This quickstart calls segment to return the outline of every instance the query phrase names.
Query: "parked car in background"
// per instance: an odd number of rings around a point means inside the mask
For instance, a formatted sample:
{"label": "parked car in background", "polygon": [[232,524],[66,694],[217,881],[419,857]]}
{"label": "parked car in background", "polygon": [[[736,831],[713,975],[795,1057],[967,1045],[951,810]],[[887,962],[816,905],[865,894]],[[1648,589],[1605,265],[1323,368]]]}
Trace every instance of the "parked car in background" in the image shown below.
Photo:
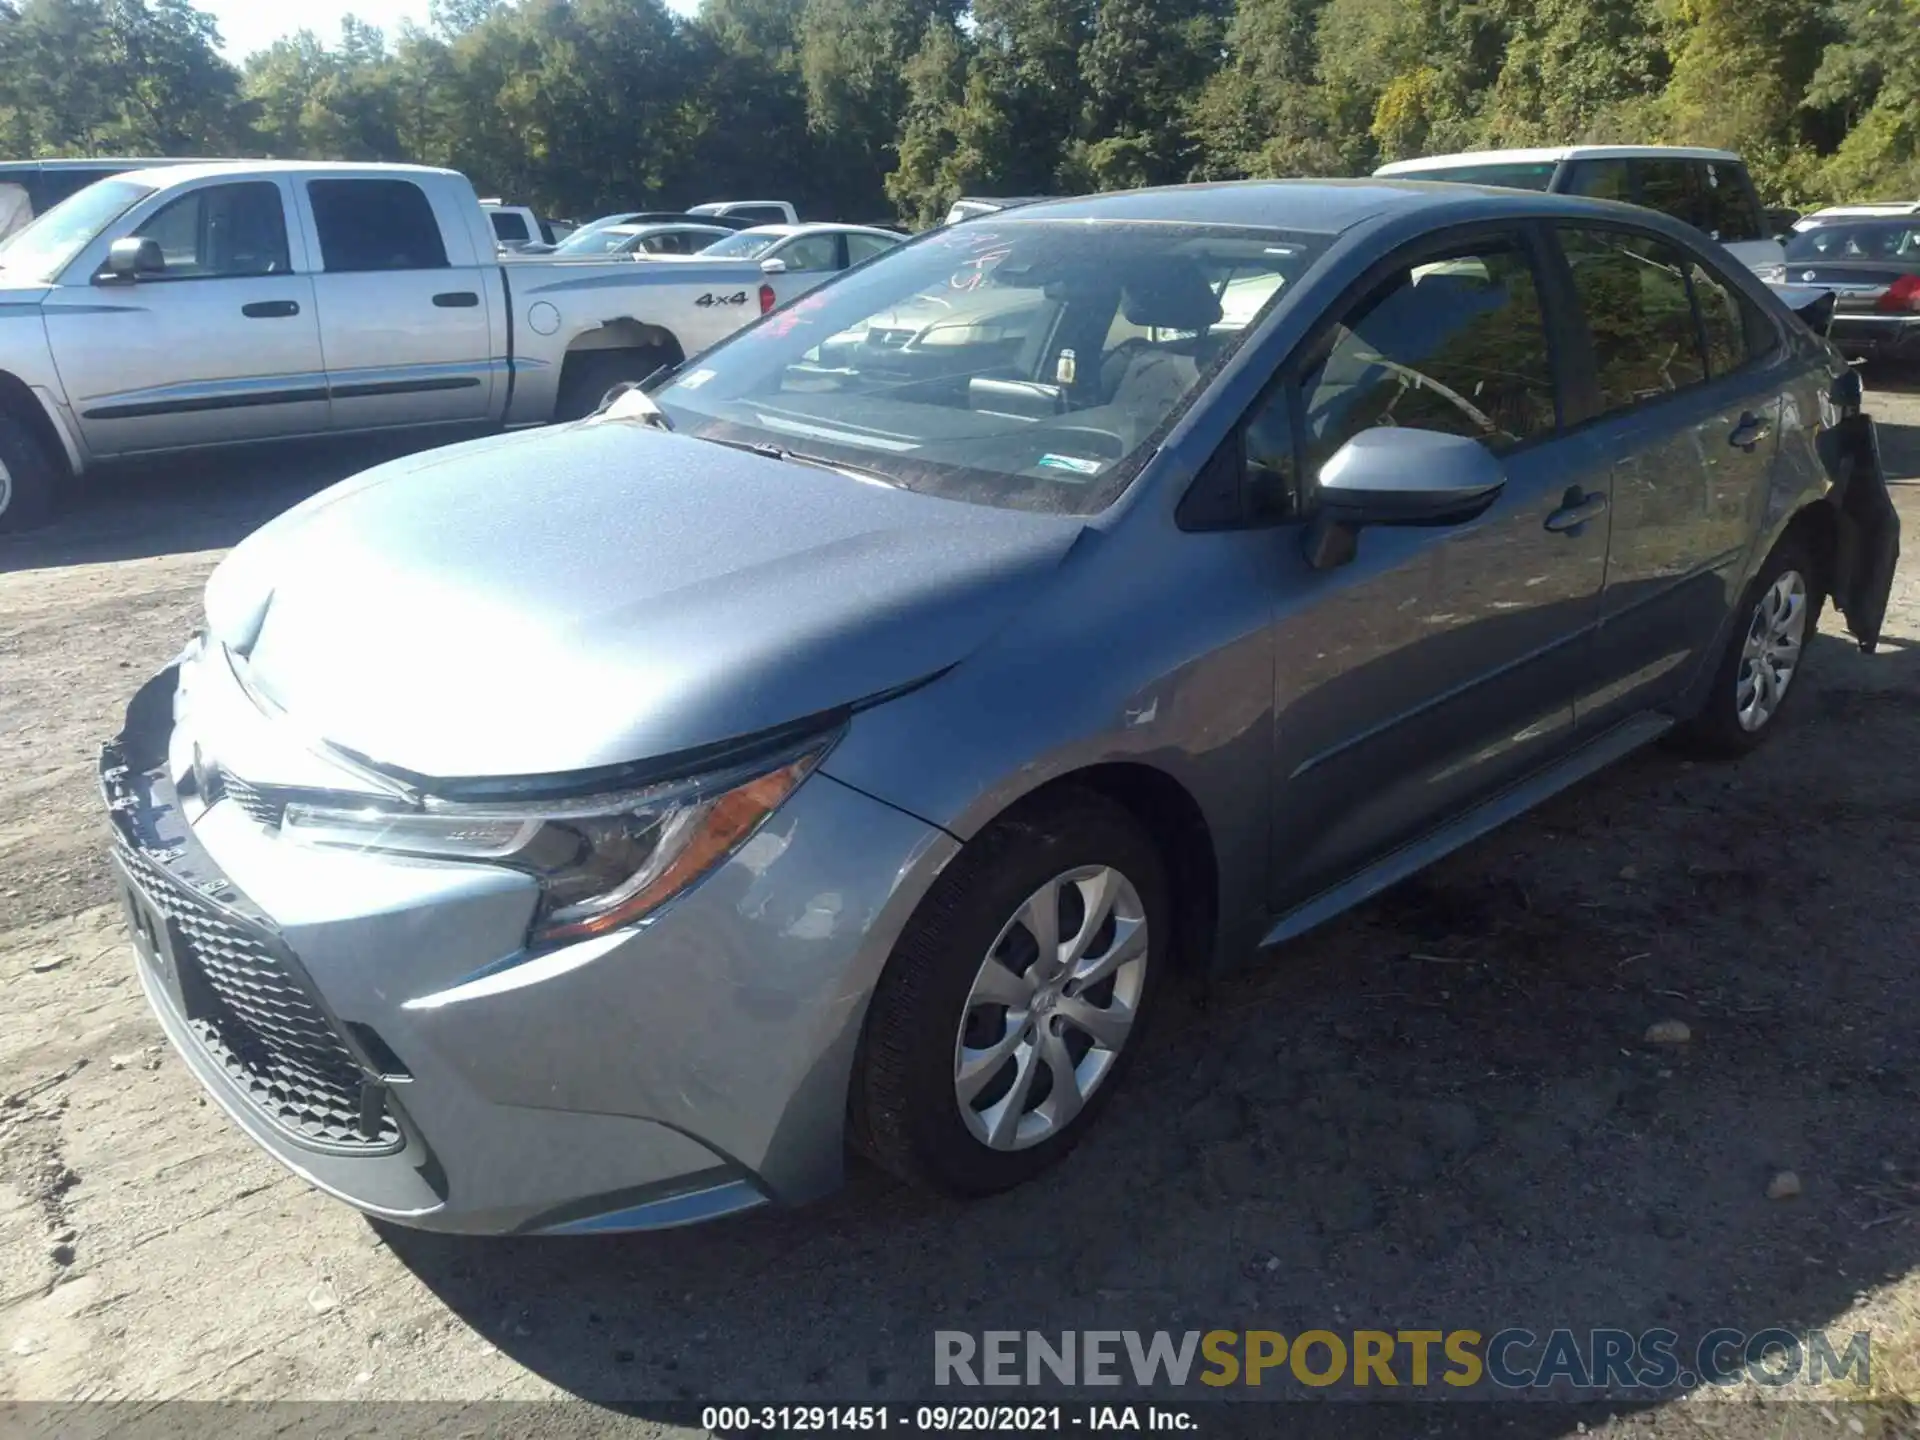
{"label": "parked car in background", "polygon": [[1409,159],[1384,165],[1374,172],[1377,177],[1413,180],[1439,180],[1580,195],[1625,202],[1660,211],[1706,232],[1754,269],[1777,264],[1784,258],[1781,238],[1798,218],[1792,211],[1770,211],[1763,206],[1743,160],[1732,152],[1688,147],[1579,145],[1536,149],[1494,150]]}
{"label": "parked car in background", "polygon": [[173,165],[209,163],[201,159],[128,158],[95,158],[87,159],[47,159],[0,162],[0,242],[61,201],[98,180],[133,170]]}
{"label": "parked car in background", "polygon": [[966,220],[1038,202],[1054,197],[1030,196],[1013,198],[961,197],[951,206],[942,223],[948,225],[959,223]]}
{"label": "parked car in background", "polygon": [[761,312],[811,287],[819,277],[697,268],[663,282],[629,259],[561,265],[501,262],[491,221],[460,174],[421,167],[247,162],[173,166],[115,176],[80,191],[14,236],[0,253],[0,530],[42,520],[69,480],[106,459],[223,444],[404,427],[526,425],[587,413],[617,381],[642,378],[708,347]]}
{"label": "parked car in background", "polygon": [[711,201],[689,207],[689,214],[705,217],[721,217],[745,220],[754,225],[799,223],[799,217],[794,205],[785,201],[754,200],[750,201]]}
{"label": "parked car in background", "polygon": [[1871,215],[1836,217],[1795,233],[1786,244],[1785,263],[1762,273],[1769,282],[1831,290],[1835,298],[1827,335],[1844,354],[1857,358],[1897,362],[1920,362],[1920,206],[1905,218],[1888,218]]}
{"label": "parked car in background", "polygon": [[865,227],[815,223],[798,225],[768,225],[742,231],[707,246],[695,257],[704,261],[752,261],[765,273],[804,273],[820,276],[846,269],[902,243],[907,237],[897,232]]}
{"label": "parked car in background", "polygon": [[[695,215],[686,212],[664,211],[645,211],[641,212],[622,212],[600,217],[577,227],[566,235],[566,240],[576,240],[613,226],[661,224],[701,225],[717,227],[728,233],[752,227],[754,222],[738,217]],[[559,246],[540,243],[526,246],[521,253],[528,254],[552,253]]]}
{"label": "parked car in background", "polygon": [[1793,227],[1796,232],[1836,224],[1845,224],[1859,219],[1880,218],[1899,218],[1905,216],[1920,216],[1920,202],[1888,201],[1825,207],[1801,217]]}
{"label": "parked car in background", "polygon": [[669,222],[613,225],[577,232],[557,246],[527,253],[544,255],[555,260],[625,256],[641,257],[659,254],[672,255],[693,254],[737,232],[715,224]]}
{"label": "parked car in background", "polygon": [[[1829,597],[1863,647],[1877,639],[1899,541],[1858,379],[1725,252],[1671,217],[1563,196],[1449,186],[1275,182],[1141,191],[1035,205],[922,237],[835,281],[576,425],[399,460],[320,493],[239,544],[211,577],[200,633],[136,695],[100,766],[142,988],[188,1069],[248,1135],[313,1184],[391,1221],[458,1232],[580,1234],[673,1225],[820,1196],[840,1182],[849,1141],[906,1181],[968,1197],[1008,1189],[1064,1157],[1115,1099],[1173,975],[1294,938],[1662,735],[1738,756],[1780,728]],[[1014,345],[990,323],[956,327],[952,370],[921,385],[822,346],[959,297],[974,313],[1032,315]]]}

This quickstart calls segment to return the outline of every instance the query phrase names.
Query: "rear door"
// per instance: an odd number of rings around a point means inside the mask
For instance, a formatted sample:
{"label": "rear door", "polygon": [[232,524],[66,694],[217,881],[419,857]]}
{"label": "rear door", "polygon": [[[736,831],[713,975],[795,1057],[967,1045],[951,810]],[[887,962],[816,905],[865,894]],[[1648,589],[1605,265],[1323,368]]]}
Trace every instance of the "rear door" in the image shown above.
{"label": "rear door", "polygon": [[305,221],[321,265],[313,281],[335,430],[355,431],[397,426],[486,420],[490,413],[495,380],[489,298],[496,298],[500,274],[490,258],[476,255],[470,233],[452,209],[441,215],[424,187],[404,178],[315,178],[301,184]]}
{"label": "rear door", "polygon": [[1715,646],[1757,532],[1777,449],[1783,394],[1791,380],[1789,354],[1775,325],[1707,260],[1660,236],[1622,226],[1556,226],[1586,344],[1577,353],[1575,412],[1583,442],[1615,460],[1611,486],[1612,528],[1594,669],[1577,705],[1583,726],[1600,725],[1672,702]]}
{"label": "rear door", "polygon": [[1276,906],[1287,908],[1564,752],[1572,744],[1575,697],[1589,672],[1607,549],[1607,465],[1567,439],[1557,416],[1561,349],[1542,290],[1531,231],[1498,228],[1456,234],[1397,256],[1311,340],[1247,428],[1249,457],[1262,468],[1297,473],[1308,519],[1315,474],[1348,438],[1379,425],[1409,426],[1474,436],[1503,459],[1507,485],[1490,510],[1467,524],[1447,527],[1380,527],[1362,531],[1352,561],[1323,571],[1306,568],[1285,586],[1276,621],[1275,728],[1277,792],[1273,820]]}
{"label": "rear door", "polygon": [[43,309],[54,359],[90,452],[104,456],[325,432],[329,415],[312,276],[304,272],[304,249],[287,227],[287,190],[280,180],[260,179],[203,185],[168,193],[135,221],[129,234],[157,242],[164,266],[131,282],[102,282],[91,269],[52,289]]}

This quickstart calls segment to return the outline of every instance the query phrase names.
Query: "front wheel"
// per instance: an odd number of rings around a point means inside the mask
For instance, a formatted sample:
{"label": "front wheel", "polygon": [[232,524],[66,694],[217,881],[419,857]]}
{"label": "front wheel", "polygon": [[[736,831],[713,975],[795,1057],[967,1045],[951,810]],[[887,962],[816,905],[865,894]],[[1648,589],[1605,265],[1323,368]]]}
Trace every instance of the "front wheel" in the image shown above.
{"label": "front wheel", "polygon": [[1805,535],[1795,530],[1784,537],[1769,556],[1746,593],[1700,712],[1678,733],[1682,743],[1707,754],[1733,757],[1753,751],[1776,729],[1781,712],[1798,685],[1807,646],[1815,633],[1824,598],[1814,553]]}
{"label": "front wheel", "polygon": [[1130,812],[1100,795],[1066,796],[1002,821],[975,838],[937,881],[897,946],[870,1007],[851,1099],[856,1140],[881,1165],[904,1179],[955,1195],[982,1195],[1012,1188],[1064,1157],[1107,1105],[1138,1041],[1170,934],[1167,880],[1157,850]]}

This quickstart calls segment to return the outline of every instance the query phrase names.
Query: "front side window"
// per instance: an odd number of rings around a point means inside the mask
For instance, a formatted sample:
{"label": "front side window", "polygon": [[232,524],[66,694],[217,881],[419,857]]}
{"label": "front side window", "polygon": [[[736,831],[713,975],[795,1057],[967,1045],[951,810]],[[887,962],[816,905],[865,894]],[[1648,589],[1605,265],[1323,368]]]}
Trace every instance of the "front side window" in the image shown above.
{"label": "front side window", "polygon": [[1468,436],[1501,453],[1552,432],[1557,424],[1553,367],[1543,309],[1531,262],[1516,240],[1467,245],[1401,268],[1365,297],[1324,338],[1300,380],[1307,471],[1310,476],[1356,434],[1380,426],[1403,426]]}
{"label": "front side window", "polygon": [[1706,376],[1687,278],[1679,252],[1663,241],[1631,232],[1560,227],[1559,234],[1592,345],[1602,414],[1625,410],[1701,382]]}
{"label": "front side window", "polygon": [[438,223],[426,196],[417,184],[399,180],[313,180],[307,186],[325,270],[332,273],[448,269],[448,259]]}
{"label": "front side window", "polygon": [[1195,399],[1249,330],[1306,272],[1332,239],[1321,233],[1176,223],[983,219],[929,233],[800,298],[698,358],[652,397],[678,431],[717,441],[775,447],[841,464],[895,485],[977,503],[1077,514],[1099,511],[1121,493],[1172,421]]}
{"label": "front side window", "polygon": [[155,280],[259,276],[290,273],[291,268],[280,188],[268,181],[204,187],[169,203],[137,227],[133,235],[158,242],[165,264]]}
{"label": "front side window", "polygon": [[813,234],[799,237],[773,251],[771,257],[784,261],[790,271],[806,272],[829,271],[839,269],[837,236],[830,234]]}
{"label": "front side window", "polygon": [[702,253],[716,258],[739,259],[752,259],[759,258],[786,237],[782,231],[748,230],[737,232],[707,247]]}

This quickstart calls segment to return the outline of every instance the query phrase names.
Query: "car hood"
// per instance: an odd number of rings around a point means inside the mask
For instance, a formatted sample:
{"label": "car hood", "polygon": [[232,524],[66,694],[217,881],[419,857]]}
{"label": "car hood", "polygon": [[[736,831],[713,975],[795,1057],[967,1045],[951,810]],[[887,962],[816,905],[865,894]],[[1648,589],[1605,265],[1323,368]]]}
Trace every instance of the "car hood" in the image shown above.
{"label": "car hood", "polygon": [[382,764],[437,778],[546,775],[651,759],[757,733],[911,684],[957,663],[1030,602],[1084,526],[1081,520],[946,501],[623,422],[602,420],[458,445],[375,468],[318,494],[247,538],[218,568],[206,588],[209,631],[242,659],[249,683],[309,732]]}

